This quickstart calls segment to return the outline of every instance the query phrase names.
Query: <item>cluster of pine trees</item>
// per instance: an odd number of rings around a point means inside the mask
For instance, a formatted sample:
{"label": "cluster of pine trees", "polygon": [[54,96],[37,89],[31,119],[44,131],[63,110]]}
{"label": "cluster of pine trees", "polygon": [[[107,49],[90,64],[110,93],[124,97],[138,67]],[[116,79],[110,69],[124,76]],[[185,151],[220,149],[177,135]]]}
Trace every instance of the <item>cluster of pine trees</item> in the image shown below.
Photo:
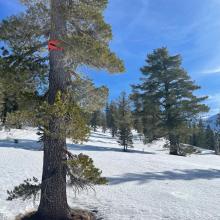
{"label": "cluster of pine trees", "polygon": [[220,132],[218,128],[219,127],[219,123],[217,120],[216,125],[217,129],[212,129],[210,125],[205,121],[201,119],[196,123],[191,123],[191,124],[188,128],[188,134],[185,135],[185,138],[183,135],[182,141],[185,143],[187,143],[193,146],[197,146],[198,147],[215,151],[215,152],[218,156],[220,152]]}
{"label": "cluster of pine trees", "polygon": [[90,124],[94,131],[97,131],[97,128],[100,127],[104,133],[108,130],[111,133],[112,137],[117,137],[118,141],[118,142],[124,149],[124,151],[128,151],[128,147],[133,147],[133,137],[132,133],[133,125],[133,118],[131,108],[131,102],[129,98],[127,96],[125,92],[122,92],[120,96],[117,101],[112,101],[111,103],[106,105],[105,109],[101,111],[96,111],[91,114],[90,119]]}

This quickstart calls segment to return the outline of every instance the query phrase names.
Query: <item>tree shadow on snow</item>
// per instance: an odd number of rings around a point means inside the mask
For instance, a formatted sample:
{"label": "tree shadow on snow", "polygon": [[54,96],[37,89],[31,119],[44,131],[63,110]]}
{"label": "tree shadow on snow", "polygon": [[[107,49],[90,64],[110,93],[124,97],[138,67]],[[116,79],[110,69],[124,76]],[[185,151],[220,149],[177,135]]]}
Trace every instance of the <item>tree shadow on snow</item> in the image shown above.
{"label": "tree shadow on snow", "polygon": [[41,144],[36,141],[32,140],[22,139],[17,139],[18,141],[18,143],[16,143],[12,140],[0,140],[0,148],[14,148],[19,149],[30,150],[37,151],[42,150]]}
{"label": "tree shadow on snow", "polygon": [[[29,150],[36,151],[43,150],[42,145],[38,142],[34,140],[21,139],[17,139],[18,141],[18,143],[14,143],[14,141],[12,140],[0,140],[0,148],[11,148]],[[91,151],[104,152],[104,151],[108,152],[110,151],[115,152],[130,153],[149,154],[155,154],[148,152],[135,150],[131,149],[127,152],[123,152],[123,149],[121,148],[114,148],[97,146],[89,145],[68,144],[67,144],[68,148],[73,151]]]}
{"label": "tree shadow on snow", "polygon": [[90,134],[90,138],[96,138],[103,139],[104,138],[110,140],[115,140],[115,139],[107,134],[95,132],[94,132]]}
{"label": "tree shadow on snow", "polygon": [[136,150],[134,149],[130,149],[126,152],[124,152],[122,148],[117,148],[105,147],[90,145],[81,145],[73,144],[69,144],[67,145],[70,150],[75,151],[99,151],[97,152],[104,151],[109,152],[109,151],[113,152],[130,153],[147,154],[155,154],[155,153],[143,151]]}
{"label": "tree shadow on snow", "polygon": [[111,144],[117,144],[117,142],[115,141],[111,141],[113,142],[107,141],[109,140],[104,141],[100,139],[101,140],[89,140],[89,142],[95,143],[99,142],[97,143]]}
{"label": "tree shadow on snow", "polygon": [[154,172],[146,172],[141,174],[131,173],[127,173],[121,176],[111,177],[107,178],[109,181],[109,185],[115,185],[124,183],[129,182],[135,182],[138,184],[144,184],[153,181],[157,180],[159,181],[174,180],[172,181],[181,180],[185,180],[187,181],[199,179],[209,180],[216,179],[220,178],[220,170],[212,169],[205,170],[199,169],[187,169],[183,170],[175,169],[174,171]]}

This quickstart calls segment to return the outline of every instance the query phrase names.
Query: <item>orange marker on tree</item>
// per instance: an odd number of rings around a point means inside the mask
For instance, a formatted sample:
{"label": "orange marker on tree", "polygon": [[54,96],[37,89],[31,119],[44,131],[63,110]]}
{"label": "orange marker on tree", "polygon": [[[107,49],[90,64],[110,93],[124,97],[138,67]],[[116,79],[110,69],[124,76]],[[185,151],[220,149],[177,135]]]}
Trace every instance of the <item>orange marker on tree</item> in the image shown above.
{"label": "orange marker on tree", "polygon": [[51,51],[62,51],[63,49],[64,48],[57,46],[61,43],[60,42],[59,40],[50,40],[48,43],[48,50]]}

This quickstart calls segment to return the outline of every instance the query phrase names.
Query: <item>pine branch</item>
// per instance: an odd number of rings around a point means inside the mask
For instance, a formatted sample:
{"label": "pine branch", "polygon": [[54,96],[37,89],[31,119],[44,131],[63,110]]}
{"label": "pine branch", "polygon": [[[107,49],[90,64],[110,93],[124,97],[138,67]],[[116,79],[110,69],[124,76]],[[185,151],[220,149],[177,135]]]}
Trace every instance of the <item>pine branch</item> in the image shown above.
{"label": "pine branch", "polygon": [[67,168],[67,176],[69,177],[69,181],[68,184],[73,187],[76,192],[78,192],[82,190],[90,188],[94,189],[94,185],[98,185],[107,184],[107,182],[106,178],[102,177],[101,176],[102,172],[99,169],[94,166],[93,161],[89,156],[81,154],[77,155],[75,155],[70,152],[66,150],[64,150],[67,156],[66,166]]}
{"label": "pine branch", "polygon": [[10,191],[8,190],[7,192],[8,196],[7,200],[11,201],[12,200],[16,199],[21,198],[24,200],[31,199],[29,198],[33,197],[35,202],[36,198],[40,191],[41,187],[41,185],[36,177],[31,178],[33,179],[27,179],[21,184],[15,187],[14,188],[14,189]]}

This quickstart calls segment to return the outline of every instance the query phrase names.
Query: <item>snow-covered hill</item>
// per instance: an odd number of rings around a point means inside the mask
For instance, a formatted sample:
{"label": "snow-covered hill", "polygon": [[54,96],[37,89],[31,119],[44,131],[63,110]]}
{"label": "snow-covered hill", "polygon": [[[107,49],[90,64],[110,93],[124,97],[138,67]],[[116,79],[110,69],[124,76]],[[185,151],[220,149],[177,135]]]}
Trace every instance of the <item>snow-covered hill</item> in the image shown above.
{"label": "snow-covered hill", "polygon": [[[69,141],[69,148],[75,153],[83,152],[89,155],[94,159],[96,166],[103,170],[103,175],[109,179],[109,184],[106,186],[96,186],[96,192],[83,192],[76,196],[72,193],[68,193],[69,203],[73,206],[81,207],[98,210],[98,214],[102,219],[111,220],[220,220],[220,157],[212,154],[192,155],[188,157],[169,156],[167,151],[163,149],[163,140],[154,143],[150,145],[144,146],[140,141],[135,141],[135,147],[131,152],[125,153],[113,138],[108,134],[104,134],[100,132],[92,132],[89,142],[84,145],[74,145]],[[40,146],[37,142],[38,137],[35,129],[29,129],[23,130],[13,130],[9,132],[0,131],[0,214],[0,220],[4,219],[3,216],[12,219],[17,214],[33,208],[33,201],[6,201],[6,190],[20,183],[26,178],[34,176],[40,178],[42,166],[42,151],[39,150]],[[19,143],[15,144],[12,139],[19,139]]]}

